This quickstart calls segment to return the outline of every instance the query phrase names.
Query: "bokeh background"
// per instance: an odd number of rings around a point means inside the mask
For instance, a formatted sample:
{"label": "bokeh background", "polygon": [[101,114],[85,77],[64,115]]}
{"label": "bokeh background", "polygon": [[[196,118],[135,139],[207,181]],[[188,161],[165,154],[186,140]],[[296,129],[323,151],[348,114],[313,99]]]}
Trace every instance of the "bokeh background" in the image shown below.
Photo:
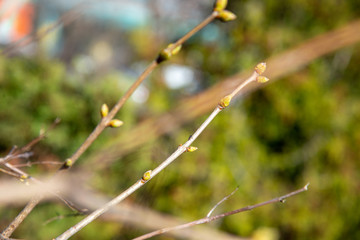
{"label": "bokeh background", "polygon": [[[239,99],[217,117],[194,144],[199,150],[191,154],[184,154],[162,173],[128,199],[128,203],[187,221],[204,217],[215,204],[239,186],[237,193],[216,209],[217,213],[231,210],[270,199],[301,187],[310,182],[309,191],[289,199],[283,204],[275,204],[222,219],[207,225],[207,227],[248,239],[360,239],[360,150],[360,45],[357,43],[330,53],[303,66],[299,69]],[[154,0],[72,1],[2,1],[0,3],[0,44],[5,51],[13,43],[31,33],[40,33],[71,11],[55,30],[23,47],[15,48],[0,57],[0,154],[4,157],[14,145],[23,146],[37,136],[42,129],[49,127],[57,116],[62,120],[49,136],[34,147],[32,157],[15,163],[46,161],[60,162],[72,155],[100,120],[99,109],[102,103],[112,106],[143,70],[167,44],[176,40],[211,13],[213,0]],[[198,111],[200,116],[190,117],[178,124],[164,124],[165,130],[151,137],[152,129],[146,123],[176,113],[183,102],[201,93],[230,76],[249,70],[259,62],[284,52],[314,37],[347,25],[360,17],[360,2],[356,0],[338,1],[334,0],[320,1],[294,0],[284,1],[230,0],[227,8],[238,16],[237,20],[229,23],[214,22],[184,44],[179,55],[157,68],[119,112],[117,117],[126,123],[119,129],[107,129],[81,158],[73,170],[88,173],[89,177],[86,187],[109,197],[115,196],[132,184],[147,170],[155,167],[174,151],[180,143],[184,143],[210,112],[198,105],[193,111]],[[81,219],[59,201],[45,201],[36,208],[14,234],[13,238],[30,239],[51,239]],[[73,237],[73,239],[129,239],[151,230],[142,224],[98,219]],[[24,206],[18,204],[0,204],[0,225],[3,230]],[[57,168],[55,164],[41,164],[23,168],[34,176],[54,173]],[[177,236],[167,235],[153,239],[181,239],[181,230]],[[2,173],[0,177],[4,180],[12,177]],[[192,116],[191,112],[184,111],[184,115]]]}

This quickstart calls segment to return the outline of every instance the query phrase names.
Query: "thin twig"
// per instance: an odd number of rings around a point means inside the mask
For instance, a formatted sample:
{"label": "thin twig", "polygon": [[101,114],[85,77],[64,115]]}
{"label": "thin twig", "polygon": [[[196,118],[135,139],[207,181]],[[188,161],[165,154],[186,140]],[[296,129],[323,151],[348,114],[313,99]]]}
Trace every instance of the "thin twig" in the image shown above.
{"label": "thin twig", "polygon": [[14,155],[26,152],[31,150],[34,145],[35,145],[47,136],[51,130],[53,130],[61,121],[61,119],[57,117],[47,130],[41,132],[38,137],[37,137],[23,147],[17,151],[16,150]]}
{"label": "thin twig", "polygon": [[16,217],[8,226],[6,229],[5,228],[1,234],[5,237],[10,237],[11,235],[15,230],[23,221],[33,209],[39,202],[41,198],[40,196],[35,196],[37,197],[33,197],[30,201],[25,207]]}
{"label": "thin twig", "polygon": [[[115,205],[119,203],[141,187],[147,182],[153,178],[182,154],[185,152],[190,152],[194,150],[191,145],[216,116],[220,112],[229,105],[232,98],[237,93],[243,88],[250,83],[257,81],[259,75],[265,71],[266,65],[265,63],[261,63],[256,66],[254,73],[246,80],[241,84],[231,93],[222,99],[211,114],[189,138],[184,144],[179,146],[176,151],[172,154],[157,167],[153,170],[150,170],[144,173],[143,177],[130,187],[115,198],[100,208],[96,210],[90,214],[85,218],[75,225],[56,238],[56,240],[63,240],[67,239],[72,236],[105,212]],[[259,67],[263,68],[261,72],[258,71]]]}
{"label": "thin twig", "polygon": [[209,212],[207,215],[207,217],[210,217],[214,210],[221,204],[228,199],[234,194],[235,194],[235,193],[239,188],[240,187],[236,187],[236,189],[231,193],[218,202]]}
{"label": "thin twig", "polygon": [[309,183],[302,188],[282,196],[263,202],[238,209],[220,214],[212,217],[207,217],[177,226],[160,229],[141,236],[133,239],[134,240],[141,240],[148,239],[155,236],[171,231],[182,229],[190,227],[201,224],[208,223],[212,221],[242,212],[253,210],[253,209],[267,205],[278,202],[284,202],[284,200],[300,193],[308,190]]}
{"label": "thin twig", "polygon": [[28,162],[21,164],[13,164],[13,166],[17,168],[22,167],[31,167],[33,165],[61,165],[64,163],[57,161],[38,161],[34,162],[28,161]]}

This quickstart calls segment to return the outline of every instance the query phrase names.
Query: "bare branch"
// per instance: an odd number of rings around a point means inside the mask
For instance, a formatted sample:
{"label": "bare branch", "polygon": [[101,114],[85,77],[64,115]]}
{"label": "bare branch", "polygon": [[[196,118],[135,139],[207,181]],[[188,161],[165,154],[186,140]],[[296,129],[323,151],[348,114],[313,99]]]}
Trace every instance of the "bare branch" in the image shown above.
{"label": "bare branch", "polygon": [[[232,98],[244,87],[252,82],[256,82],[265,69],[267,64],[261,63],[256,66],[255,70],[251,76],[238,86],[228,95],[221,99],[217,106],[210,115],[200,126],[189,138],[184,144],[179,146],[176,151],[172,154],[157,167],[153,170],[150,170],[144,173],[143,177],[122,193],[102,207],[94,211],[81,221],[56,238],[56,240],[62,240],[67,239],[72,236],[94,220],[110,209],[110,208],[119,203],[141,187],[164,169],[182,154],[185,152],[191,152],[197,149],[190,146],[217,115],[219,113],[230,104]],[[263,68],[263,71],[258,71],[259,67]]]}
{"label": "bare branch", "polygon": [[249,211],[256,208],[274,203],[279,202],[284,202],[284,200],[300,193],[308,190],[309,183],[302,188],[282,196],[263,202],[254,205],[250,205],[246,207],[227,212],[222,214],[216,215],[212,217],[207,217],[181,225],[176,226],[174,227],[164,228],[141,236],[133,239],[134,240],[141,240],[148,239],[155,236],[171,231],[182,229],[209,222],[228,216],[236,214],[242,212]]}

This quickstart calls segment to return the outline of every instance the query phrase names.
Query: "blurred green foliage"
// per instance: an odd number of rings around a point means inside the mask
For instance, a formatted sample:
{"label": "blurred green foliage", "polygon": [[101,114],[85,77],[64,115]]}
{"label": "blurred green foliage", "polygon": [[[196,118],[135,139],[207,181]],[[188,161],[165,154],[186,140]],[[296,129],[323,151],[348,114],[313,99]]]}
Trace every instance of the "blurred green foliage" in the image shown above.
{"label": "blurred green foliage", "polygon": [[[252,236],[264,232],[278,235],[282,239],[360,239],[360,199],[358,194],[360,186],[360,76],[360,45],[355,45],[317,60],[301,70],[258,91],[231,106],[218,116],[194,144],[200,149],[193,154],[185,154],[163,173],[134,195],[132,199],[154,209],[181,217],[188,220],[204,217],[212,206],[238,186],[239,190],[234,196],[219,207],[216,212],[228,211],[275,197],[301,187],[310,181],[310,190],[290,199],[284,204],[276,204],[220,220],[210,225],[241,236]],[[126,77],[113,72],[90,77],[68,73],[66,65],[60,62],[39,57],[32,59],[0,59],[0,148],[3,156],[14,145],[22,146],[36,136],[41,128],[49,126],[57,116],[63,120],[35,150],[41,156],[51,153],[61,160],[69,156],[84,140],[99,120],[99,108],[104,101],[111,107],[125,90],[128,84],[123,81]],[[203,83],[204,88],[229,75],[254,66],[260,60],[278,53],[296,45],[309,38],[343,25],[359,16],[360,4],[358,0],[338,1],[252,1],[230,1],[228,8],[238,15],[238,21],[226,24],[215,23],[220,26],[221,34],[217,42],[205,43],[195,37],[184,48],[177,61],[195,67],[208,76],[207,82]],[[96,175],[91,182],[94,187],[110,195],[116,195],[139,177],[145,170],[152,168],[171,153],[179,143],[183,143],[203,120],[204,116],[174,132],[148,143]],[[129,101],[118,115],[125,122],[124,128],[133,128],[144,117],[169,111],[176,105],[178,98],[160,80],[162,75],[156,70],[147,85],[150,90],[150,98],[144,107]],[[70,213],[64,206],[46,203],[37,208],[25,222],[14,236],[20,238],[47,239],[56,235],[78,221],[78,217],[59,220],[43,226],[43,222],[55,216]],[[73,239],[121,239],[128,230],[117,224],[96,221]],[[4,226],[16,215],[17,211],[0,208],[0,225]],[[100,148],[104,139],[111,139],[111,131],[106,130],[86,155]],[[34,171],[40,172],[41,168],[33,167]]]}

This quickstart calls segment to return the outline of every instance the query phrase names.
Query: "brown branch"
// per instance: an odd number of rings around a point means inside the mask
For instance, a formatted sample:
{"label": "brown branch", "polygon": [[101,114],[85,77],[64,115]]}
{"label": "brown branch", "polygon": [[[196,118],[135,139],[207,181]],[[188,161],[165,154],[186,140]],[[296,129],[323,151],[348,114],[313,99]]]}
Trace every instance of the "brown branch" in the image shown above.
{"label": "brown branch", "polygon": [[9,227],[5,228],[1,234],[5,237],[10,237],[11,235],[15,230],[23,221],[33,209],[39,202],[41,198],[42,197],[37,196],[30,200],[30,201],[25,207],[16,217],[8,226]]}
{"label": "brown branch", "polygon": [[187,223],[173,227],[165,228],[149,233],[133,239],[134,240],[142,240],[150,238],[167,232],[186,228],[201,224],[208,223],[212,221],[242,212],[253,210],[253,209],[267,205],[278,202],[282,202],[282,203],[288,198],[308,190],[309,183],[302,188],[282,196],[263,202],[238,209],[217,215],[211,217],[207,217],[200,219]]}

